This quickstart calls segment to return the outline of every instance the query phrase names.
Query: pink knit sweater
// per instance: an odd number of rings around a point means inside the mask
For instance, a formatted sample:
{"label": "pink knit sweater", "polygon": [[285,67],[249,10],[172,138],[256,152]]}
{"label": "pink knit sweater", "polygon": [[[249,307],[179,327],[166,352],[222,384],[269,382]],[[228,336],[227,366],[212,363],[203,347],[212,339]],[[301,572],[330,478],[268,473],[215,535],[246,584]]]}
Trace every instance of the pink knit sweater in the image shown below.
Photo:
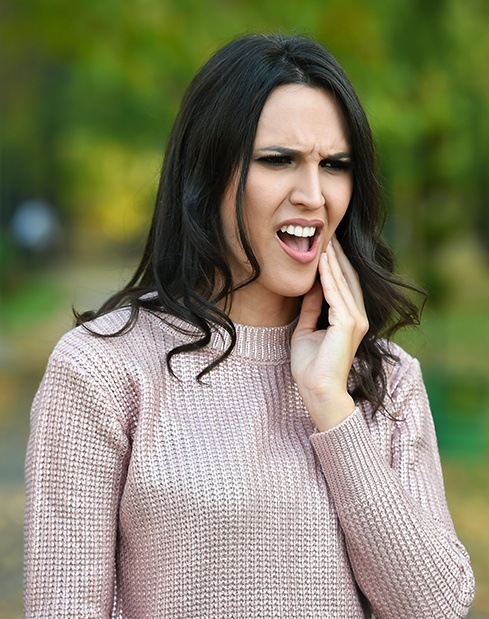
{"label": "pink knit sweater", "polygon": [[[120,338],[97,338],[78,327],[63,337],[53,353],[35,401],[26,462],[27,505],[25,519],[25,618],[224,619],[350,619],[370,617],[372,611],[378,619],[426,619],[465,617],[473,596],[473,577],[466,551],[457,539],[447,509],[432,419],[417,361],[398,348],[399,364],[386,365],[390,396],[385,403],[390,414],[400,419],[396,422],[362,404],[339,425],[324,433],[315,430],[290,373],[290,337],[294,326],[261,328],[237,325],[238,344],[230,357],[198,383],[194,378],[225,346],[228,338],[217,332],[205,351],[175,356],[173,366],[180,381],[168,375],[165,354],[187,338],[143,311],[135,329]],[[111,332],[123,325],[128,313],[121,309],[90,324],[99,332]]]}

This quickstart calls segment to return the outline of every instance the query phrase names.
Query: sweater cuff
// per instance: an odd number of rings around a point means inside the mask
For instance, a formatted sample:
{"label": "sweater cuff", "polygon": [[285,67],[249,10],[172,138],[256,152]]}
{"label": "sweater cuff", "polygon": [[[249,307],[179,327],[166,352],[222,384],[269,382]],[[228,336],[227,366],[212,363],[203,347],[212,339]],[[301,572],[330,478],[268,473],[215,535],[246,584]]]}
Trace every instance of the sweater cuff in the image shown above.
{"label": "sweater cuff", "polygon": [[392,484],[393,472],[377,446],[373,441],[362,413],[358,407],[346,419],[336,426],[326,431],[312,434],[309,438],[318,457],[325,477],[336,502],[347,504],[355,503],[379,496],[380,493],[385,492],[386,484]]}

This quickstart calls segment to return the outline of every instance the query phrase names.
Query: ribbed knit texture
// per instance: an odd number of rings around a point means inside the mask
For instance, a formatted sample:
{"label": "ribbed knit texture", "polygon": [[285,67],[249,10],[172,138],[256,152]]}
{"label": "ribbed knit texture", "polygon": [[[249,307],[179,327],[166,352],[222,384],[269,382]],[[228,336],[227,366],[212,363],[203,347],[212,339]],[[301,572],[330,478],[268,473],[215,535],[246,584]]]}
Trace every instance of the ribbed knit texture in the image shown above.
{"label": "ribbed knit texture", "polygon": [[[258,328],[237,325],[238,344],[230,357],[198,383],[194,377],[226,347],[227,337],[215,332],[207,350],[173,357],[174,379],[167,370],[165,353],[189,338],[143,311],[135,328],[124,336],[98,339],[80,327],[66,334],[55,348],[33,406],[26,464],[27,504],[25,518],[25,618],[211,619],[352,619],[369,617],[373,611],[378,619],[429,619],[465,617],[473,596],[473,577],[467,554],[455,535],[446,504],[433,424],[418,363],[396,346],[400,362],[386,366],[390,395],[385,404],[393,419],[362,404],[341,424],[326,432],[317,432],[304,406],[290,372],[290,338],[294,326]],[[105,334],[115,331],[126,321],[128,312],[121,310],[96,320],[89,327]]]}

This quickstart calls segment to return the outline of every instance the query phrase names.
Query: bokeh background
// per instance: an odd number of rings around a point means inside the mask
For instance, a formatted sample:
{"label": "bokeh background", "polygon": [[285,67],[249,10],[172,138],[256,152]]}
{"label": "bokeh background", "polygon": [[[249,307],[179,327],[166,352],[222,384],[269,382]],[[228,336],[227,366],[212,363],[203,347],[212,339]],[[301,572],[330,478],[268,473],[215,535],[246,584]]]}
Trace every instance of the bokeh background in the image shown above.
{"label": "bokeh background", "polygon": [[450,507],[458,533],[472,555],[478,586],[472,617],[489,617],[489,165],[489,2],[485,0],[303,0],[212,0],[10,0],[0,5],[0,86],[2,111],[0,141],[0,274],[1,296],[0,379],[0,617],[21,618],[23,463],[29,428],[29,407],[49,354],[58,338],[72,326],[71,305],[80,310],[93,308],[122,285],[135,266],[148,225],[165,143],[184,89],[198,67],[219,46],[243,31],[281,31],[311,34],[332,50],[347,70],[364,103],[374,130],[389,213],[384,233],[396,250],[400,270],[430,291],[421,331],[405,333],[397,339],[421,360],[437,426]]}

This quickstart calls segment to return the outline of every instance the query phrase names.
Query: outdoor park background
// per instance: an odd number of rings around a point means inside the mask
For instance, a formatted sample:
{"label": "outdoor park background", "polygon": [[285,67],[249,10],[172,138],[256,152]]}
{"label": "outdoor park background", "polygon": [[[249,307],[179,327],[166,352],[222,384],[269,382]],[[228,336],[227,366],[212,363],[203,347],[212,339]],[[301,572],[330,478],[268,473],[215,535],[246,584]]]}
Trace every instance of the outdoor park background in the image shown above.
{"label": "outdoor park background", "polygon": [[438,431],[450,507],[459,535],[471,554],[479,586],[472,616],[489,617],[489,86],[489,3],[485,0],[304,0],[235,0],[84,0],[83,4],[57,0],[11,0],[0,7],[0,85],[2,110],[0,148],[0,275],[1,297],[0,366],[0,617],[21,618],[21,574],[23,495],[23,462],[29,427],[29,407],[49,354],[60,335],[72,326],[71,304],[80,310],[92,308],[121,286],[137,262],[150,214],[166,139],[186,84],[199,66],[218,46],[244,31],[290,31],[312,34],[333,51],[349,74],[364,103],[374,130],[389,213],[384,233],[396,250],[400,269],[431,292],[421,330],[398,338],[422,363]]}

